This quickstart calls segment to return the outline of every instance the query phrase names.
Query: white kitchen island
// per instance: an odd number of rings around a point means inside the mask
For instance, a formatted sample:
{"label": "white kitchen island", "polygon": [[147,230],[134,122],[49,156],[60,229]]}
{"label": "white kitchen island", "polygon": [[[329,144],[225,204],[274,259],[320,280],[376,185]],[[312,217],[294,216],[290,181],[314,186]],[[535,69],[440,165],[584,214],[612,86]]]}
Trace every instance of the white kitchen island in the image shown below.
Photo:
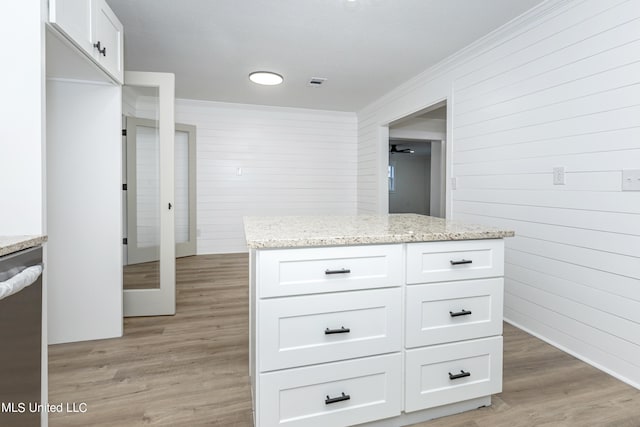
{"label": "white kitchen island", "polygon": [[491,395],[502,389],[502,330],[504,247],[502,238],[514,236],[514,232],[413,214],[392,214],[371,216],[245,217],[246,244],[250,247],[250,369],[255,426],[332,427],[366,424],[372,426],[403,426],[492,404]]}

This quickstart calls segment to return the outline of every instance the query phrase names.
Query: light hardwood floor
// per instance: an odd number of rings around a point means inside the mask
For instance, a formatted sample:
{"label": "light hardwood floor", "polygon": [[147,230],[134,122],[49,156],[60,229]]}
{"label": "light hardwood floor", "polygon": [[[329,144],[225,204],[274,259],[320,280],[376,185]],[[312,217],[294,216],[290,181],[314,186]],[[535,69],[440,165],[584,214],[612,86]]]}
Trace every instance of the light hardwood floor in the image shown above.
{"label": "light hardwood floor", "polygon": [[[156,261],[152,261],[139,264],[125,265],[122,269],[122,289],[156,289],[160,287],[160,262]],[[181,262],[179,259],[175,262]]]}
{"label": "light hardwood floor", "polygon": [[[157,260],[150,262],[123,266],[123,289],[156,289],[160,287],[160,264]],[[177,259],[177,263],[181,262]]]}
{"label": "light hardwood floor", "polygon": [[[252,427],[250,392],[248,374],[248,257],[243,254],[185,257],[177,261],[177,312],[175,316],[125,319],[125,334],[123,338],[49,346],[49,403],[87,402],[87,413],[50,414],[50,426],[137,426],[144,425]],[[504,336],[504,392],[494,396],[489,407],[417,425],[423,427],[488,427],[571,426],[640,427],[640,392],[602,372],[505,323]]]}

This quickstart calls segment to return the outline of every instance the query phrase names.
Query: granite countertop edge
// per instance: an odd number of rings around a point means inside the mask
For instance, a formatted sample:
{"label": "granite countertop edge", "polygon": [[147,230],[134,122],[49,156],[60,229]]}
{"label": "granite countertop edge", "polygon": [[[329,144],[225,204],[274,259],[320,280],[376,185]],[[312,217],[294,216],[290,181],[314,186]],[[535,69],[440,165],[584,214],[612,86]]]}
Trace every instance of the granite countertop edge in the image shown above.
{"label": "granite countertop edge", "polygon": [[[377,244],[412,243],[423,242],[473,240],[486,239],[498,239],[515,236],[514,231],[499,229],[493,227],[455,222],[430,217],[411,215],[395,215],[394,221],[411,221],[412,225],[416,225],[416,220],[427,222],[424,227],[415,227],[410,231],[402,231],[396,230],[379,233],[368,233],[366,227],[361,234],[353,233],[353,230],[342,235],[334,229],[333,233],[315,232],[312,221],[304,225],[303,229],[297,236],[295,232],[283,232],[282,228],[286,228],[278,218],[274,218],[274,223],[264,223],[268,228],[264,231],[256,231],[255,227],[247,227],[247,222],[258,218],[245,218],[245,232],[247,246],[251,249],[270,249],[337,246]],[[444,226],[455,228],[455,230],[437,230]],[[349,217],[350,225],[353,225],[353,217]],[[333,221],[339,217],[332,217]],[[433,226],[434,230],[428,230]],[[367,218],[371,220],[371,215]]]}
{"label": "granite countertop edge", "polygon": [[0,256],[4,256],[23,250],[35,247],[41,245],[47,241],[48,237],[45,235],[17,235],[13,236],[0,236]]}

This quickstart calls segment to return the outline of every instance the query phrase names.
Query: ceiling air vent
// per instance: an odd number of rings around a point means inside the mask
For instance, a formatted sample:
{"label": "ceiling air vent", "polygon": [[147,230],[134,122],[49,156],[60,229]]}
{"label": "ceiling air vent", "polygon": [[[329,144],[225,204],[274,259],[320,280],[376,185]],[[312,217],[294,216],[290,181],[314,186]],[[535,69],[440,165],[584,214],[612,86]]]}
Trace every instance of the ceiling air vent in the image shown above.
{"label": "ceiling air vent", "polygon": [[313,77],[309,80],[308,85],[310,87],[319,87],[323,85],[326,81],[328,79],[324,78],[317,77]]}

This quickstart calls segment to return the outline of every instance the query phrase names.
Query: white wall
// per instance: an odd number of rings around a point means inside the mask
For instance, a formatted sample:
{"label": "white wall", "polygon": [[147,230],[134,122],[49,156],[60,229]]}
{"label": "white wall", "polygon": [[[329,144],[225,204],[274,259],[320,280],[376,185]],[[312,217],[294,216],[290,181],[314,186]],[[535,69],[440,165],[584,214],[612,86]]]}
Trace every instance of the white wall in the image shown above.
{"label": "white wall", "polygon": [[[122,86],[122,98],[123,102],[122,111],[123,116],[138,117],[137,112],[137,104],[138,100],[141,95],[135,90],[139,89],[138,87],[126,86]],[[154,115],[153,119],[158,119]],[[126,126],[126,123],[123,123],[123,126]]]}
{"label": "white wall", "polygon": [[122,336],[123,328],[122,298],[121,201],[121,138],[118,131],[121,123],[121,88],[112,84],[56,80],[47,80],[47,221],[49,240],[47,246],[49,344],[117,337]]}
{"label": "white wall", "polygon": [[442,140],[440,141],[431,141],[430,172],[431,177],[430,184],[430,215],[432,216],[444,218],[446,216],[445,209],[445,193],[446,195],[445,184],[446,156],[446,151],[445,147],[446,141]]}
{"label": "white wall", "polygon": [[441,119],[423,118],[414,118],[392,125],[389,130],[389,134],[390,138],[395,138],[431,140],[441,140],[446,139],[446,120]]}
{"label": "white wall", "polygon": [[42,234],[44,229],[43,203],[43,168],[44,69],[44,25],[42,16],[47,6],[41,1],[3,3],[0,9],[6,18],[0,28],[0,49],[5,60],[0,76],[0,192],[2,199],[0,213],[0,235]]}
{"label": "white wall", "polygon": [[[386,95],[359,113],[358,207],[360,212],[383,211],[385,177],[381,178],[384,125],[443,99],[448,99],[449,175],[457,176],[457,189],[449,194],[450,213],[457,219],[515,229],[517,237],[506,240],[505,318],[521,327],[640,388],[640,192],[621,192],[621,169],[640,168],[640,1],[556,1],[549,1]],[[552,186],[552,167],[565,166],[567,185]]]}
{"label": "white wall", "polygon": [[195,125],[197,129],[197,211],[199,235],[197,245],[199,254],[238,252],[246,252],[242,217],[248,215],[295,215],[356,214],[356,116],[352,113],[245,105],[187,100],[176,100],[176,122]]}
{"label": "white wall", "polygon": [[[45,151],[44,137],[45,97],[45,35],[44,22],[47,6],[46,0],[22,2],[2,2],[0,10],[7,17],[0,28],[0,50],[5,60],[0,70],[0,198],[0,235],[44,234],[46,229],[44,212],[45,200],[44,163]],[[43,276],[41,382],[41,402],[46,403],[48,399],[47,304],[47,273],[46,268]],[[41,425],[46,427],[48,423],[47,413],[41,415]]]}

